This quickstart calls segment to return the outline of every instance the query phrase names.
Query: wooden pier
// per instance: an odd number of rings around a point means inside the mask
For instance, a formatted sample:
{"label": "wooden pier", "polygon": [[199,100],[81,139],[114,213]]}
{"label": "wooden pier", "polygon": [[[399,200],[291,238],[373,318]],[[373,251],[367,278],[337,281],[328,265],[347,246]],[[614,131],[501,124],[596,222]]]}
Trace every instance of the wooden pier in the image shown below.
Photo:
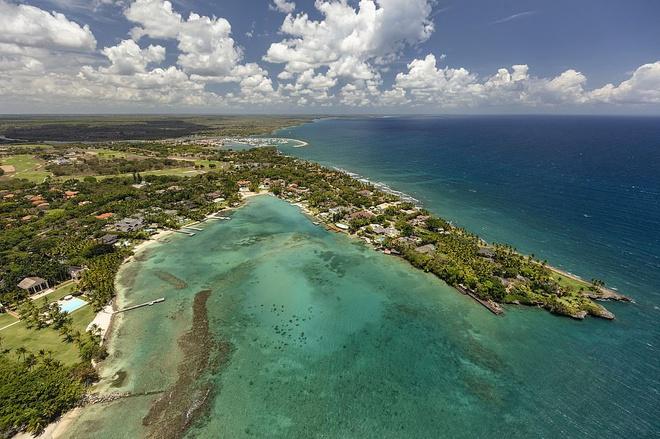
{"label": "wooden pier", "polygon": [[144,307],[149,306],[151,306],[155,304],[164,302],[166,298],[160,298],[152,301],[151,301],[137,305],[131,306],[114,312],[114,314],[122,313]]}
{"label": "wooden pier", "polygon": [[491,300],[485,300],[478,297],[475,293],[465,286],[461,284],[455,287],[458,291],[470,297],[479,303],[490,311],[496,315],[500,315],[504,313],[504,311],[500,305],[495,302]]}
{"label": "wooden pier", "polygon": [[180,233],[190,236],[195,236],[195,233],[193,232],[188,231],[180,229],[174,229],[173,232]]}
{"label": "wooden pier", "polygon": [[182,229],[194,230],[199,232],[203,231],[203,229],[192,226],[183,226]]}

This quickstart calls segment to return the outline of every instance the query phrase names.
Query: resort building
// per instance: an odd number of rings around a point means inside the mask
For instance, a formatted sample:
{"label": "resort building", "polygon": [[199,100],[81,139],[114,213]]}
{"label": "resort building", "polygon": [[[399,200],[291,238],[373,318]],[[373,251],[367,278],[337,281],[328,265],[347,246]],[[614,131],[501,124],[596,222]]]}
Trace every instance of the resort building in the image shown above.
{"label": "resort building", "polygon": [[26,291],[30,294],[35,294],[40,292],[49,288],[48,281],[39,277],[27,277],[21,281],[18,285],[19,288]]}

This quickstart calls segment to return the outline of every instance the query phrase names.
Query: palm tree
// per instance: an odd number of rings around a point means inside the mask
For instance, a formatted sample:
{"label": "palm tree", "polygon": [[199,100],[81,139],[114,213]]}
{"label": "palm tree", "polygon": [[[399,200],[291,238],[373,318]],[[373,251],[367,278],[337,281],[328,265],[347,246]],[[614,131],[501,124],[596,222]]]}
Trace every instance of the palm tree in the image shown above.
{"label": "palm tree", "polygon": [[27,352],[27,350],[25,347],[21,346],[15,350],[20,359],[23,359]]}
{"label": "palm tree", "polygon": [[28,370],[35,366],[38,363],[37,358],[34,354],[30,353],[25,359],[25,363],[28,368]]}

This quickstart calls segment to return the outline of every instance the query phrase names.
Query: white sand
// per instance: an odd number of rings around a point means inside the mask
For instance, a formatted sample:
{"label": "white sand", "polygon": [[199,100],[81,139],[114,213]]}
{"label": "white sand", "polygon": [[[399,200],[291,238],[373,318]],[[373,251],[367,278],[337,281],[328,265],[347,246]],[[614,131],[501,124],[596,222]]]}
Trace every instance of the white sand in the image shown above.
{"label": "white sand", "polygon": [[58,439],[66,437],[66,431],[69,426],[80,414],[81,408],[75,408],[64,415],[57,421],[48,425],[42,434],[36,437],[31,434],[25,433],[21,433],[14,436],[13,439]]}
{"label": "white sand", "polygon": [[101,334],[102,340],[105,340],[106,335],[110,326],[112,320],[113,310],[112,305],[107,305],[96,315],[92,322],[87,326],[86,330],[89,331],[94,324],[101,330]]}

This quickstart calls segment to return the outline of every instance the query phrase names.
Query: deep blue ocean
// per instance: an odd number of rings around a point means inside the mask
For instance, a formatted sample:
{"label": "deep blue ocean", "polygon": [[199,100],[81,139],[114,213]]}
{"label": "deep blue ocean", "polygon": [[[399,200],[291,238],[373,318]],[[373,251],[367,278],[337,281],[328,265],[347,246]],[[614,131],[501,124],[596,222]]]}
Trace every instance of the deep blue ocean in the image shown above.
{"label": "deep blue ocean", "polygon": [[310,145],[303,148],[282,147],[282,152],[352,172],[410,195],[432,211],[492,241],[505,242],[586,279],[598,278],[635,300],[634,304],[605,304],[618,318],[611,323],[593,319],[576,322],[531,309],[512,309],[499,324],[515,326],[523,339],[537,346],[521,358],[512,357],[512,367],[519,368],[521,376],[536,377],[534,382],[521,382],[538,401],[539,413],[529,413],[530,421],[543,423],[546,438],[560,434],[575,437],[660,437],[660,118],[642,117],[534,116],[476,116],[470,117],[378,117],[325,119],[276,132],[280,136],[306,140]]}

